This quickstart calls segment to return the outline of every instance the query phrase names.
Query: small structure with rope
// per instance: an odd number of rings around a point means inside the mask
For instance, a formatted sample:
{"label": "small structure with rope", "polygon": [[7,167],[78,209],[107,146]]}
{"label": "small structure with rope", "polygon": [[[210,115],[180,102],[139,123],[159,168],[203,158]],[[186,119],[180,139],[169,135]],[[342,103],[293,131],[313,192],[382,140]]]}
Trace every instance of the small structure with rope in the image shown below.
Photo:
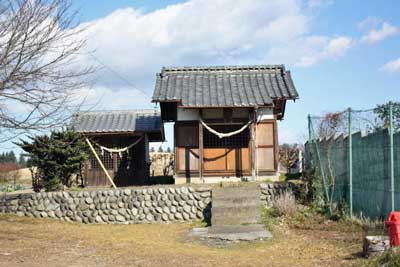
{"label": "small structure with rope", "polygon": [[164,141],[164,131],[163,124],[161,120],[160,113],[153,110],[128,110],[124,111],[99,111],[79,112],[73,115],[71,122],[70,127],[84,136],[91,150],[92,154],[90,158],[85,164],[84,172],[85,182],[86,186],[101,186],[110,185],[114,187],[120,186],[141,185],[148,183],[150,162],[149,157],[149,142],[159,142]]}
{"label": "small structure with rope", "polygon": [[176,67],[164,68],[157,75],[156,83],[152,101],[160,104],[162,122],[174,122],[175,183],[203,183],[225,181],[239,181],[246,178],[250,180],[259,180],[267,178],[276,178],[278,174],[278,155],[277,120],[283,120],[287,100],[294,100],[298,98],[298,94],[293,84],[290,72],[282,65],[259,65],[255,66],[188,67]]}

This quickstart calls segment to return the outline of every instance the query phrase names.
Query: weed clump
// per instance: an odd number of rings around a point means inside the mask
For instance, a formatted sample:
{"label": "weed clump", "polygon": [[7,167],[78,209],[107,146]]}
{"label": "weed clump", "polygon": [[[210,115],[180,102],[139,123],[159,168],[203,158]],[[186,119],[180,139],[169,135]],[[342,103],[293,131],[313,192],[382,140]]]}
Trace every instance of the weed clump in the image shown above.
{"label": "weed clump", "polygon": [[391,267],[396,267],[400,266],[400,251],[397,249],[391,249],[386,252],[385,252],[381,255],[374,258],[367,262],[364,266],[367,267],[376,267],[380,266]]}
{"label": "weed clump", "polygon": [[280,194],[272,200],[272,206],[276,211],[279,216],[292,216],[295,212],[297,208],[296,201],[295,197],[291,191],[287,190]]}

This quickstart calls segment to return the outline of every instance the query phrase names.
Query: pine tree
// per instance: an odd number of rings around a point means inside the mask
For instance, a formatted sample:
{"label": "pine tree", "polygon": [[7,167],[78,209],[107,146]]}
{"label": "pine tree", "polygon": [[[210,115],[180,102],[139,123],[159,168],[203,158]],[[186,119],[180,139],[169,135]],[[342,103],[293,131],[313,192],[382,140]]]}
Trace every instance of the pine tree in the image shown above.
{"label": "pine tree", "polygon": [[166,152],[171,153],[171,149],[172,148],[168,147]]}
{"label": "pine tree", "polygon": [[37,171],[32,178],[33,187],[37,192],[42,186],[48,191],[52,191],[61,189],[63,185],[69,187],[72,185],[72,175],[77,174],[77,175],[81,174],[82,163],[89,157],[89,150],[83,138],[78,133],[71,131],[65,131],[61,132],[52,132],[49,136],[45,135],[33,137],[29,137],[31,142],[21,140],[21,142],[16,144],[20,146],[29,156],[29,165],[37,167]]}
{"label": "pine tree", "polygon": [[150,152],[155,152],[155,151],[154,147],[151,147]]}
{"label": "pine tree", "polygon": [[27,163],[26,165],[26,162],[24,154],[21,153],[19,156],[18,164],[22,167],[26,167]]}
{"label": "pine tree", "polygon": [[17,159],[15,155],[14,151],[10,151],[9,154],[9,162],[12,163],[17,163]]}
{"label": "pine tree", "polygon": [[163,148],[160,146],[159,145],[158,152],[162,153],[163,152]]}

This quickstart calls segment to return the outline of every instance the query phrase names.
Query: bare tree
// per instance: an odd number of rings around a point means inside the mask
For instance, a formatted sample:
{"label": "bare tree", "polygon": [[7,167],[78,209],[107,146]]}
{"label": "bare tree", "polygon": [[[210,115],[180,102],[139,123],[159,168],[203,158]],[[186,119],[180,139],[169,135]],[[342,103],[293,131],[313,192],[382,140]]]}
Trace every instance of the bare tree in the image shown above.
{"label": "bare tree", "polygon": [[293,166],[298,160],[298,154],[299,148],[297,144],[283,144],[279,146],[279,160],[284,167],[286,167],[286,172],[290,174],[290,170]]}
{"label": "bare tree", "polygon": [[319,138],[330,138],[341,132],[347,132],[346,130],[347,126],[346,113],[344,112],[337,112],[333,113],[326,113],[324,116],[316,126],[318,131],[316,137]]}
{"label": "bare tree", "polygon": [[76,63],[77,56],[84,46],[86,41],[83,37],[83,28],[78,26],[76,19],[76,12],[71,10],[71,4],[69,0],[1,0],[0,5],[0,130],[1,142],[14,137],[19,134],[33,130],[42,130],[62,125],[72,112],[82,102],[78,100],[77,90],[85,87],[88,73],[92,72],[92,67],[80,68]]}
{"label": "bare tree", "polygon": [[343,112],[326,113],[324,117],[320,119],[319,123],[316,126],[318,130],[316,138],[320,139],[324,139],[324,143],[322,141],[316,149],[318,149],[321,156],[318,160],[320,161],[320,168],[323,168],[325,177],[322,177],[323,185],[326,189],[326,200],[330,210],[332,210],[333,206],[333,198],[335,190],[336,178],[336,174],[332,166],[332,150],[335,143],[335,137],[340,133],[344,134],[348,133],[348,113],[345,111]]}

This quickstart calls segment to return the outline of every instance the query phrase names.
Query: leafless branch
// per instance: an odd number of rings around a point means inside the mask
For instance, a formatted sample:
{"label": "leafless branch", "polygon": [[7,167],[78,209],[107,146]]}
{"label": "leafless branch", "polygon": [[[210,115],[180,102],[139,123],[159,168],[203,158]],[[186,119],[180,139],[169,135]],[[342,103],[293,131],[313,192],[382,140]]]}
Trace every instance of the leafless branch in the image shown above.
{"label": "leafless branch", "polygon": [[77,64],[77,58],[85,45],[86,41],[83,34],[84,28],[78,26],[76,19],[76,12],[71,10],[71,4],[69,0],[2,0],[0,4],[0,137],[0,142],[26,131],[46,130],[64,124],[74,110],[78,109],[82,103],[77,92],[88,84],[88,74],[93,71],[92,67],[81,68]]}

